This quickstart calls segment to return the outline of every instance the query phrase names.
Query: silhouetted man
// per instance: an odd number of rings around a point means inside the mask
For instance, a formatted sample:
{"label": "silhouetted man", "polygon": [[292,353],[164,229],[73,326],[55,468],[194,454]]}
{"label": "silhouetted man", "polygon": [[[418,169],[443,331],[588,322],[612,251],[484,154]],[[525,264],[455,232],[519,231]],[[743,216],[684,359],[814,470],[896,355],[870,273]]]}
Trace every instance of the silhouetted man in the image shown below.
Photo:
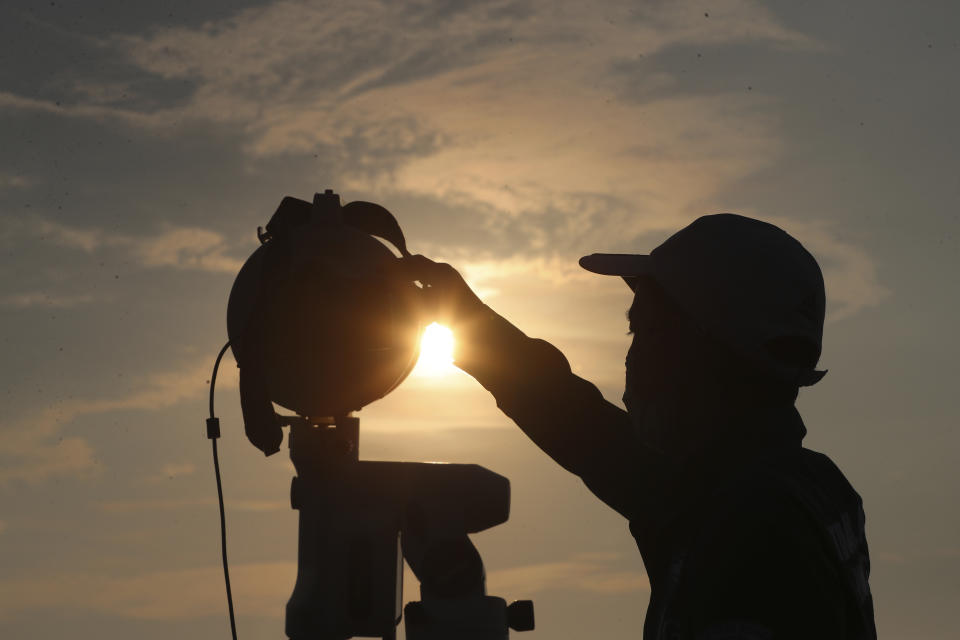
{"label": "silhouetted man", "polygon": [[595,386],[573,374],[563,354],[547,342],[529,337],[481,303],[453,268],[418,256],[404,260],[410,276],[428,285],[439,320],[452,326],[458,339],[455,362],[494,395],[500,408],[555,461],[580,477],[595,495],[628,519],[650,579],[651,597],[644,628],[644,639],[856,639],[876,637],[868,579],[869,563],[861,499],[827,456],[801,447],[806,430],[794,406],[799,387],[815,384],[825,373],[814,369],[820,355],[825,303],[823,279],[816,261],[796,240],[774,225],[732,214],[702,216],[647,255],[596,254],[582,258],[579,264],[592,272],[623,277],[635,295],[628,314],[633,341],[626,358],[625,412],[605,400]]}

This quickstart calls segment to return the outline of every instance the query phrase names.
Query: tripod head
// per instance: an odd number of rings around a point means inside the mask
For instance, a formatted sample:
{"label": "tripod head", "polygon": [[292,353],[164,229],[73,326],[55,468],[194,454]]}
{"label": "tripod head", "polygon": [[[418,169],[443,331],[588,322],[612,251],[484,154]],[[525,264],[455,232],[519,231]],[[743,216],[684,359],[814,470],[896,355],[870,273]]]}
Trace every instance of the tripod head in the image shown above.
{"label": "tripod head", "polygon": [[485,625],[495,632],[478,638],[504,638],[508,627],[506,604],[486,596],[483,563],[467,534],[484,530],[508,520],[510,489],[508,479],[477,465],[358,460],[353,440],[358,432],[359,420],[349,417],[319,424],[300,418],[291,418],[290,451],[297,473],[291,488],[291,505],[300,512],[297,584],[287,606],[286,633],[292,639],[340,640],[354,636],[391,638],[401,617],[403,561],[404,557],[421,583],[421,600],[408,617],[408,638],[418,638],[412,624],[431,630],[425,610],[438,609],[441,617],[451,605],[485,604],[487,608],[465,621],[459,613],[444,624],[466,624],[466,631]]}

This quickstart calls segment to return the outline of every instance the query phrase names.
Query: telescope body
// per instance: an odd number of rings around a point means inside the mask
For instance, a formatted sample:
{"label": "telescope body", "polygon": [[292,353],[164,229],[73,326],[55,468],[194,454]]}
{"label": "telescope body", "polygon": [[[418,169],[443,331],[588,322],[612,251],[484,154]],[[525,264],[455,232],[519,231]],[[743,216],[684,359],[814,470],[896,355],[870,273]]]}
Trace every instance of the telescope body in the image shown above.
{"label": "telescope body", "polygon": [[262,243],[244,263],[234,282],[228,303],[227,325],[230,342],[240,370],[240,392],[246,432],[251,442],[269,456],[279,450],[282,434],[271,403],[313,418],[346,415],[388,394],[409,374],[418,356],[422,325],[418,302],[420,289],[412,282],[404,282],[390,275],[398,259],[381,238],[405,253],[405,240],[393,216],[379,204],[357,201],[341,207],[338,195],[330,191],[316,195],[313,203],[285,196],[260,239]]}

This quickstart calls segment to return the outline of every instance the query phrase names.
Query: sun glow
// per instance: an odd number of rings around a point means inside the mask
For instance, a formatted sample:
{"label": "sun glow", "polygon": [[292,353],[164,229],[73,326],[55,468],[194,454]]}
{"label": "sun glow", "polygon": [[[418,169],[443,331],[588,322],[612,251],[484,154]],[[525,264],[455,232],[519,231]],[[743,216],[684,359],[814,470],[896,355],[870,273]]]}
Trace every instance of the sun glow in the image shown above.
{"label": "sun glow", "polygon": [[436,323],[431,323],[424,331],[421,341],[420,355],[417,363],[412,373],[419,376],[435,377],[449,374],[456,371],[453,362],[454,337],[450,329]]}

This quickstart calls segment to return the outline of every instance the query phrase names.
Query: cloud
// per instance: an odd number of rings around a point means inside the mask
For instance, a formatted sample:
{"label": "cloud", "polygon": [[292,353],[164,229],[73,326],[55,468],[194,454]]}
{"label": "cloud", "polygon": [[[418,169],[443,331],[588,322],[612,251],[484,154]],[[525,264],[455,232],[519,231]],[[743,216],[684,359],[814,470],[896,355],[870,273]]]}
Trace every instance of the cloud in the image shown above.
{"label": "cloud", "polygon": [[[0,489],[15,481],[37,482],[46,478],[71,475],[78,476],[91,473],[95,466],[95,457],[93,449],[85,439],[77,437],[46,438],[38,434],[26,434],[13,437],[11,442],[0,445],[0,458],[5,461],[0,473]],[[9,434],[4,433],[4,438],[10,438]]]}
{"label": "cloud", "polygon": [[[713,4],[707,20],[698,2],[587,6],[580,3],[529,2],[524,12],[508,1],[449,6],[445,13],[422,3],[278,3],[239,12],[231,18],[199,27],[159,29],[146,36],[118,37],[116,42],[140,68],[164,78],[196,81],[198,88],[184,109],[184,117],[234,124],[244,132],[247,153],[260,157],[322,149],[344,167],[344,186],[370,189],[371,184],[467,204],[485,215],[487,226],[508,226],[536,249],[549,250],[553,239],[574,237],[578,230],[609,238],[664,228],[723,185],[766,165],[779,150],[774,121],[762,114],[762,98],[733,94],[667,99],[640,104],[615,100],[616,80],[608,71],[612,62],[685,44],[765,43],[774,47],[813,50],[818,45],[803,34],[784,28],[759,2],[728,0]],[[626,205],[584,215],[596,194],[609,194]],[[548,11],[551,21],[537,19]]]}
{"label": "cloud", "polygon": [[[189,619],[222,614],[225,599],[222,567],[207,567],[146,572],[129,576],[114,576],[85,573],[68,573],[0,579],[0,619],[25,611],[65,610],[93,612],[147,620]],[[235,564],[230,567],[235,606],[246,615],[280,618],[296,578],[296,565],[292,563],[257,563],[253,564]]]}
{"label": "cloud", "polygon": [[[116,35],[107,42],[144,73],[197,88],[182,104],[142,114],[109,106],[109,98],[124,90],[123,82],[74,81],[89,102],[67,108],[0,93],[0,104],[101,119],[114,118],[149,128],[175,121],[224,124],[239,134],[249,157],[262,160],[279,155],[321,153],[338,169],[340,188],[416,195],[461,208],[489,241],[479,250],[465,236],[459,247],[447,243],[441,250],[472,252],[471,262],[530,256],[568,260],[582,251],[624,242],[646,232],[671,229],[709,205],[712,194],[777,160],[782,145],[771,99],[739,92],[632,100],[619,99],[626,85],[664,82],[663,72],[610,71],[619,64],[680,46],[742,44],[810,52],[822,49],[812,38],[783,26],[763,4],[750,0],[722,0],[712,3],[707,17],[700,2],[586,4],[569,2],[398,3],[357,0],[350,2],[275,2],[195,27],[157,28],[141,36]],[[173,229],[152,238],[100,238],[104,242],[122,240],[144,265],[234,272],[239,264],[221,251],[221,237],[198,229]],[[63,242],[92,243],[93,237],[63,238]],[[526,266],[540,271],[536,259]]]}
{"label": "cloud", "polygon": [[[709,47],[736,43],[811,53],[825,49],[818,41],[782,25],[763,4],[746,0],[712,2],[706,17],[700,2],[684,2],[589,6],[578,3],[549,3],[550,22],[536,18],[549,9],[533,1],[518,15],[509,3],[477,3],[434,16],[425,5],[367,2],[339,6],[282,2],[241,12],[229,19],[197,29],[173,28],[121,41],[131,58],[146,70],[168,78],[192,78],[200,86],[186,109],[196,118],[236,122],[245,132],[248,153],[256,157],[307,152],[320,145],[343,169],[342,188],[417,195],[462,211],[486,240],[479,248],[468,238],[434,248],[462,264],[484,294],[496,294],[498,283],[518,275],[534,275],[559,284],[586,277],[574,263],[577,256],[596,250],[637,250],[626,243],[647,233],[674,230],[711,209],[714,196],[740,180],[775,163],[785,147],[774,98],[738,91],[715,91],[706,96],[649,92],[644,100],[621,99],[629,88],[673,82],[668,76],[624,63],[681,46]],[[786,222],[819,254],[827,277],[831,322],[883,300],[890,292],[878,282],[873,261],[863,249],[842,240],[829,224],[814,220]],[[215,54],[229,49],[230,59]],[[318,61],[308,70],[303,60]]]}
{"label": "cloud", "polygon": [[226,273],[236,273],[242,265],[242,261],[225,255],[226,245],[224,239],[219,233],[201,228],[174,228],[152,237],[143,237],[131,240],[129,245],[133,254],[147,267],[169,267]]}
{"label": "cloud", "polygon": [[17,189],[26,188],[32,186],[36,182],[32,179],[23,175],[0,172],[0,191],[10,189]]}
{"label": "cloud", "polygon": [[483,299],[494,297],[499,293],[499,288],[512,279],[519,277],[535,277],[554,285],[563,285],[573,282],[580,283],[589,281],[597,276],[582,269],[576,261],[556,256],[545,257],[537,256],[530,258],[516,256],[505,260],[481,260],[464,262],[461,269],[466,280],[473,290]]}
{"label": "cloud", "polygon": [[[95,467],[95,452],[84,438],[61,435],[63,428],[81,416],[102,414],[120,410],[160,410],[201,395],[206,390],[203,381],[209,379],[210,363],[205,357],[180,369],[150,374],[136,381],[129,392],[109,397],[65,400],[1,426],[0,457],[5,462],[0,469],[0,488],[16,481],[36,483],[54,476],[89,474]],[[235,382],[237,373],[234,367],[222,367],[218,375],[218,383],[225,386]]]}
{"label": "cloud", "polygon": [[[762,98],[728,94],[660,100],[641,104],[616,100],[618,78],[609,71],[611,63],[687,44],[714,45],[748,42],[771,47],[813,50],[819,46],[808,37],[781,25],[761,3],[748,0],[724,0],[712,3],[708,20],[699,2],[586,5],[576,2],[391,3],[368,0],[348,2],[276,2],[197,27],[157,28],[146,35],[116,36],[109,42],[142,71],[172,82],[195,83],[196,89],[185,103],[163,112],[136,113],[102,105],[102,82],[80,82],[94,103],[66,108],[67,115],[120,119],[153,127],[159,120],[229,124],[244,138],[246,152],[254,158],[321,151],[343,170],[343,187],[379,185],[469,204],[492,216],[489,225],[505,225],[495,214],[531,214],[522,229],[540,250],[549,245],[544,227],[565,231],[614,227],[584,216],[581,201],[603,192],[630,204],[613,215],[620,235],[669,226],[669,220],[725,183],[763,166],[777,151],[776,124],[762,114]],[[0,104],[56,112],[64,107],[1,93]]]}
{"label": "cloud", "polygon": [[54,245],[90,253],[110,249],[124,252],[139,265],[150,268],[170,268],[218,273],[236,273],[242,265],[242,260],[228,256],[229,244],[220,233],[199,227],[169,226],[155,234],[137,236],[117,233],[95,228],[81,228],[36,218],[15,225],[15,232],[35,237]]}
{"label": "cloud", "polygon": [[162,466],[160,473],[162,476],[171,477],[169,478],[184,476],[193,474],[196,469],[194,464],[187,462],[185,463],[168,463]]}
{"label": "cloud", "polygon": [[[314,118],[327,116],[356,96],[422,82],[454,70],[471,70],[497,57],[522,60],[522,66],[550,65],[553,53],[588,50],[593,58],[643,52],[649,55],[676,45],[759,42],[780,48],[811,50],[820,46],[809,37],[783,27],[763,4],[754,0],[721,0],[711,4],[709,19],[704,19],[701,3],[690,0],[668,3],[609,3],[588,6],[575,2],[493,0],[486,2],[387,2],[372,0],[295,2],[288,0],[242,10],[227,18],[192,27],[154,28],[148,35],[117,35],[88,43],[99,50],[116,50],[142,71],[170,81],[195,80],[197,92],[186,105],[147,112],[108,106],[131,96],[130,83],[114,78],[71,78],[71,89],[87,101],[68,105],[0,92],[0,106],[99,119],[116,119],[145,126],[191,119],[238,123],[255,135],[286,127],[307,107]],[[549,68],[561,70],[568,60],[559,59]],[[314,137],[318,130],[309,126],[302,133]],[[545,52],[531,61],[535,49]],[[476,72],[464,80],[477,80]]]}
{"label": "cloud", "polygon": [[106,105],[115,104],[129,99],[138,97],[132,86],[126,82],[88,80],[82,79],[74,82],[73,87],[74,91],[83,96],[87,102],[99,105]]}
{"label": "cloud", "polygon": [[93,229],[81,229],[45,220],[36,220],[32,231],[43,239],[59,246],[82,250],[89,253],[107,244],[114,244],[103,230]]}
{"label": "cloud", "polygon": [[25,97],[6,91],[0,91],[0,109],[21,110],[55,115],[63,117],[117,122],[139,128],[148,128],[153,129],[174,124],[178,121],[179,114],[175,109],[144,112],[99,104],[63,104],[56,101]]}
{"label": "cloud", "polygon": [[779,226],[799,240],[817,259],[823,272],[827,296],[827,322],[835,322],[851,316],[866,308],[877,305],[891,295],[891,290],[879,281],[874,260],[866,250],[842,238],[833,224],[825,221],[776,218],[765,218],[770,222]]}
{"label": "cloud", "polygon": [[17,309],[25,309],[38,307],[49,308],[71,308],[93,302],[95,298],[88,294],[54,294],[38,291],[28,292],[8,295],[0,297],[0,306]]}
{"label": "cloud", "polygon": [[606,594],[649,591],[649,580],[643,571],[625,569],[616,566],[618,557],[614,554],[583,554],[566,561],[543,563],[492,571],[488,576],[488,585],[491,592],[510,594],[534,594],[548,590],[562,590],[583,591]]}
{"label": "cloud", "polygon": [[154,483],[160,483],[175,479],[192,475],[196,471],[196,467],[193,463],[187,462],[181,463],[167,463],[161,466],[159,472],[152,475],[147,478],[148,481]]}
{"label": "cloud", "polygon": [[[782,228],[799,240],[816,258],[823,271],[827,296],[827,323],[837,322],[883,302],[893,293],[880,281],[875,260],[867,250],[842,237],[837,225],[828,221],[787,218],[768,216],[752,211],[741,211],[741,213],[765,220]],[[480,259],[464,257],[456,262],[473,290],[485,300],[494,297],[518,278],[537,278],[548,284],[559,286],[571,283],[586,284],[596,277],[579,267],[575,257],[581,253],[615,250],[623,245],[611,238],[605,239],[588,234],[571,234],[570,238],[579,238],[580,252],[568,251],[563,255],[535,255],[528,257],[518,255],[505,259]],[[652,244],[644,248],[633,246],[623,247],[626,252],[648,251],[653,248]],[[671,230],[684,226],[692,220],[680,219]]]}

